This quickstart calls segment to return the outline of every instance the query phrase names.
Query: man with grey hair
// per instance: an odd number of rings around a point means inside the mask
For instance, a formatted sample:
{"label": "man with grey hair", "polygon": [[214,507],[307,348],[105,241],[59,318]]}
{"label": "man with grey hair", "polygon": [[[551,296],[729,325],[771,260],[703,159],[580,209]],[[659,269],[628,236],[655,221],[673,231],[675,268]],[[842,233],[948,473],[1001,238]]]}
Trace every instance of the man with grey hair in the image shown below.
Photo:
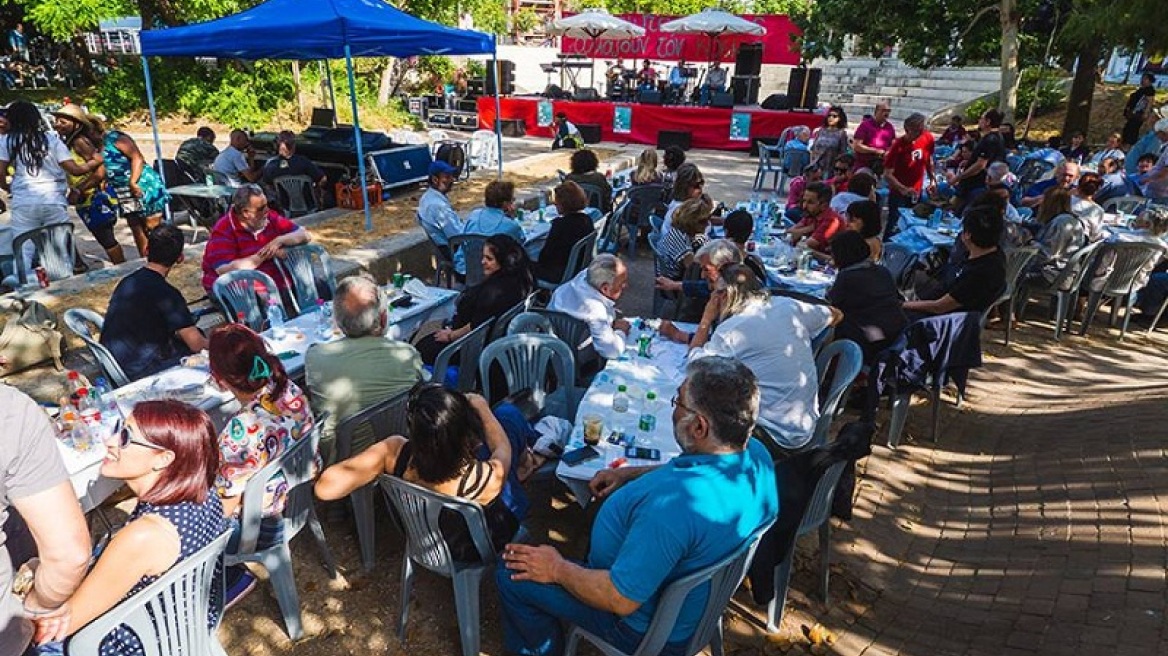
{"label": "man with grey hair", "polygon": [[248,183],[233,193],[231,209],[214,225],[203,254],[203,287],[210,293],[218,276],[233,270],[259,270],[271,277],[282,290],[287,282],[275,265],[274,258],[283,257],[283,248],[309,242],[312,238],[308,231],[292,221],[269,208],[267,196],[259,185]]}
{"label": "man with grey hair", "polygon": [[593,347],[600,356],[609,359],[615,359],[623,353],[630,326],[628,321],[616,317],[615,304],[627,286],[628,274],[626,266],[620,258],[611,254],[602,254],[595,257],[589,267],[575,276],[572,280],[556,289],[548,306],[550,310],[562,312],[581,320],[589,326]]}
{"label": "man with grey hair", "polygon": [[[422,378],[422,362],[418,351],[407,343],[385,337],[388,315],[380,299],[380,291],[371,277],[360,274],[340,280],[333,303],[336,321],[344,337],[338,341],[310,345],[305,357],[305,375],[310,394],[311,406],[315,413],[329,412],[329,418],[323,428],[320,451],[327,465],[334,460],[335,427],[353,415],[410,388]],[[369,444],[354,444],[355,454]]]}
{"label": "man with grey hair", "polygon": [[694,257],[702,268],[702,279],[678,281],[662,276],[657,276],[655,280],[656,289],[669,292],[681,292],[685,297],[703,298],[708,297],[715,286],[719,277],[719,270],[730,264],[739,264],[743,262],[743,254],[737,245],[729,239],[716,239],[707,242],[698,249]]}
{"label": "man with grey hair", "polygon": [[[508,544],[503,551],[505,566],[495,570],[502,608],[505,653],[541,656],[563,653],[563,620],[568,620],[611,643],[623,653],[633,653],[647,631],[663,589],[673,580],[721,561],[749,542],[776,519],[779,508],[773,462],[765,447],[750,437],[759,408],[758,380],[746,366],[730,358],[712,357],[690,363],[673,400],[673,433],[682,453],[667,463],[653,467],[604,468],[591,480],[590,489],[597,498],[605,499],[593,525],[589,557],[584,565],[567,560],[551,545]],[[661,654],[679,654],[698,626],[709,591],[700,587],[686,598]]]}
{"label": "man with grey hair", "polygon": [[1076,162],[1064,160],[1054,167],[1051,177],[1033,184],[1024,190],[1020,203],[1024,207],[1038,208],[1042,203],[1047,191],[1054,188],[1072,189],[1077,183],[1081,170],[1080,165]]}
{"label": "man with grey hair", "polygon": [[896,137],[896,130],[888,120],[891,110],[889,102],[884,100],[877,102],[872,116],[863,119],[853,135],[853,147],[855,154],[854,169],[865,168],[872,168],[887,155]]}
{"label": "man with grey hair", "polygon": [[[883,238],[888,239],[895,233],[900,208],[914,206],[921,198],[922,192],[931,193],[936,189],[936,180],[932,164],[935,147],[933,135],[925,128],[926,117],[919,113],[913,113],[904,122],[904,134],[893,142],[884,160],[883,176],[889,187],[889,212]],[[927,189],[924,183],[927,177],[928,181]]]}

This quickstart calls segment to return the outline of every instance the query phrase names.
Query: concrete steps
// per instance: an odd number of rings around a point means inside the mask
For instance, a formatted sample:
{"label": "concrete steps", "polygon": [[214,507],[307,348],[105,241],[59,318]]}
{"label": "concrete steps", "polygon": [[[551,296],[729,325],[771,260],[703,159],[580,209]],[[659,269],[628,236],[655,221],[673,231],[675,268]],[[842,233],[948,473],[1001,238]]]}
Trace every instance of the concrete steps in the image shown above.
{"label": "concrete steps", "polygon": [[812,64],[824,70],[820,88],[820,101],[842,106],[854,122],[871,111],[878,101],[888,101],[892,107],[892,120],[900,122],[911,113],[920,112],[930,118],[956,104],[961,104],[998,90],[1000,72],[996,67],[917,69],[891,58],[847,58],[839,62],[821,61]]}

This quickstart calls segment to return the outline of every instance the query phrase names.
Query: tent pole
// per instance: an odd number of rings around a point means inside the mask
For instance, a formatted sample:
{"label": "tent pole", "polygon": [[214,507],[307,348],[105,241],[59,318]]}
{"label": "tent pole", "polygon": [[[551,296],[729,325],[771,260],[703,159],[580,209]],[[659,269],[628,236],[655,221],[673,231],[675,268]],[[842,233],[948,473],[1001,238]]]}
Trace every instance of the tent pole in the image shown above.
{"label": "tent pole", "polygon": [[336,107],[335,93],[328,60],[327,59],[323,61],[323,66],[325,73],[325,77],[329,95],[331,108],[335,116]]}
{"label": "tent pole", "polygon": [[501,73],[498,66],[497,53],[497,34],[495,37],[495,47],[492,52],[492,57],[491,64],[495,72],[494,98],[495,104],[495,123],[494,127],[496,135],[497,147],[497,179],[502,179],[503,173],[503,148],[501,136],[501,103],[500,99]]}
{"label": "tent pole", "polygon": [[370,203],[366,186],[366,170],[361,132],[358,114],[358,106],[355,88],[355,78],[350,47],[347,43],[344,48],[345,54],[350,97],[353,116],[353,126],[355,143],[357,152],[358,166],[365,218],[365,229],[368,233],[373,230]]}
{"label": "tent pole", "polygon": [[[143,67],[144,79],[146,90],[156,157],[158,165],[158,173],[162,181],[164,188],[166,185],[165,174],[164,172],[165,168],[162,164],[162,154],[154,96],[152,88],[152,81],[147,57],[144,54],[141,58]],[[168,222],[173,221],[168,203],[165,207],[165,214]]]}

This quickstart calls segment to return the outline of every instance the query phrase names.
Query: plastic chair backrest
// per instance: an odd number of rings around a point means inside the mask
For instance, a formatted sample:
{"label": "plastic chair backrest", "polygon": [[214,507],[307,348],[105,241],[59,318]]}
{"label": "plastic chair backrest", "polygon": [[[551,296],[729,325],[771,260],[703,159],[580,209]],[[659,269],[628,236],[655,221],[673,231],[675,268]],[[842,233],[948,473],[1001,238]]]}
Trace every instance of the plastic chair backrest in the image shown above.
{"label": "plastic chair backrest", "polygon": [[1039,243],[1044,251],[1045,257],[1054,260],[1064,260],[1073,252],[1083,247],[1087,240],[1084,226],[1073,214],[1065,213],[1051,218],[1038,234]]}
{"label": "plastic chair backrest", "polygon": [[603,227],[599,229],[599,236],[596,246],[596,252],[616,253],[619,249],[619,238],[622,225],[633,225],[629,222],[632,214],[630,201],[626,196],[604,219]]}
{"label": "plastic chair backrest", "polygon": [[1003,301],[1013,297],[1016,291],[1018,282],[1027,266],[1039,250],[1034,247],[1009,249],[1005,252],[1006,260],[1006,287],[1003,293],[999,296],[998,300]]}
{"label": "plastic chair backrest", "polygon": [[507,335],[511,335],[523,333],[550,334],[555,335],[554,330],[550,320],[538,311],[525,311],[515,316],[511,321],[507,329]]}
{"label": "plastic chair backrest", "polygon": [[[523,333],[505,336],[494,341],[485,347],[479,361],[479,370],[485,398],[492,403],[506,395],[529,389],[537,406],[551,414],[571,419],[574,415],[571,399],[566,400],[565,407],[548,408],[550,395],[561,390],[570,395],[574,380],[575,362],[572,350],[560,338],[550,335]],[[491,389],[491,364],[498,362],[508,388],[502,393]],[[549,370],[554,375],[555,387],[547,390]]]}
{"label": "plastic chair backrest", "polygon": [[25,270],[25,261],[22,255],[24,243],[32,241],[40,266],[44,268],[50,281],[65,279],[74,276],[75,251],[73,233],[73,224],[69,222],[59,222],[36,228],[15,237],[12,242],[12,251],[14,255],[14,266],[19,283],[23,285],[29,283],[29,275],[33,272]]}
{"label": "plastic chair backrest", "polygon": [[798,534],[802,535],[816,529],[829,519],[835,490],[847,461],[841,460],[830,465],[817,482],[814,492],[805,509],[798,530]]}
{"label": "plastic chair backrest", "polygon": [[[835,326],[828,326],[812,338],[810,344],[813,353],[817,358],[822,349],[834,339],[835,331]],[[823,372],[820,370],[820,383],[822,383]]]}
{"label": "plastic chair backrest", "polygon": [[452,577],[461,564],[454,561],[448,545],[440,527],[440,518],[443,510],[452,511],[462,516],[469,530],[470,537],[478,551],[481,562],[472,565],[489,564],[495,560],[484,513],[481,506],[477,503],[442,494],[389,475],[382,475],[377,479],[391,505],[395,508],[406,533],[406,551],[409,559],[433,572]]}
{"label": "plastic chair backrest", "polygon": [[[758,146],[759,154],[758,169],[768,171],[778,170],[781,164],[783,149],[782,145],[770,146],[760,142]],[[786,142],[782,142],[780,137],[780,144]]]}
{"label": "plastic chair backrest", "polygon": [[461,234],[449,238],[451,253],[456,253],[462,248],[464,255],[467,287],[475,285],[482,281],[485,277],[482,265],[482,254],[486,240],[490,236],[483,234]]}
{"label": "plastic chair backrest", "polygon": [[628,215],[624,217],[624,222],[630,225],[649,226],[649,219],[663,202],[665,190],[663,185],[658,184],[636,185],[628,190],[626,197],[631,205]]}
{"label": "plastic chair backrest", "polygon": [[483,349],[492,327],[492,322],[485,321],[466,335],[449,344],[439,353],[434,362],[432,380],[441,383],[445,381],[446,372],[454,356],[458,354],[459,362],[456,389],[461,392],[471,392],[475,387],[477,370],[475,366]]}
{"label": "plastic chair backrest", "polygon": [[[276,283],[266,274],[257,270],[236,270],[220,275],[215,281],[212,288],[212,295],[220,306],[229,322],[240,322],[239,314],[242,314],[242,323],[254,331],[259,332],[263,330],[267,319],[267,309],[270,296],[278,293]],[[257,284],[263,287],[262,291],[257,288]]]}
{"label": "plastic chair backrest", "polygon": [[586,183],[578,183],[578,184],[588,197],[588,207],[599,208],[603,208],[604,198],[604,191],[598,186]]}
{"label": "plastic chair backrest", "polygon": [[474,168],[484,168],[495,166],[498,162],[497,142],[495,133],[488,130],[478,130],[471,134],[471,140],[469,144],[469,158]]}
{"label": "plastic chair backrest", "polygon": [[317,204],[312,191],[314,182],[308,175],[288,175],[277,177],[274,180],[280,199],[286,210],[289,217],[298,217],[303,216],[317,209]]}
{"label": "plastic chair backrest", "polygon": [[880,260],[880,264],[890,271],[899,288],[903,287],[908,273],[917,259],[916,255],[908,246],[892,242],[888,242],[884,244]]}
{"label": "plastic chair backrest", "polygon": [[1090,265],[1098,249],[1102,246],[1104,242],[1096,242],[1087,245],[1077,250],[1071,255],[1066,264],[1050,285],[1050,289],[1063,292],[1073,292],[1079,289],[1083,280],[1092,269]]}
{"label": "plastic chair backrest", "polygon": [[282,474],[285,480],[286,500],[283,514],[284,520],[285,541],[290,541],[306,523],[313,503],[312,483],[315,479],[314,462],[317,455],[320,426],[329,419],[326,412],[316,417],[316,421],[309,433],[292,442],[285,450],[254,474],[244,488],[240,518],[241,527],[239,543],[234,555],[255,554],[263,517],[265,489],[269,481],[278,474]]}
{"label": "plastic chair backrest", "polygon": [[1142,274],[1150,273],[1153,265],[1166,250],[1162,247],[1146,243],[1106,243],[1100,249],[1098,259],[1100,263],[1109,265],[1110,269],[1103,282],[1101,292],[1110,296],[1125,296],[1133,291]]}
{"label": "plastic chair backrest", "polygon": [[547,319],[552,328],[552,334],[558,337],[563,341],[573,350],[574,354],[591,341],[591,332],[587,323],[569,314],[563,312],[545,309],[533,310],[543,317]]}
{"label": "plastic chair backrest", "polygon": [[319,244],[310,243],[284,248],[285,258],[274,258],[278,268],[292,287],[299,312],[303,313],[317,310],[317,300],[331,301],[335,296],[337,283],[328,252]]}
{"label": "plastic chair backrest", "polygon": [[450,139],[449,135],[446,131],[437,129],[433,129],[428,131],[428,136],[431,141],[434,142],[446,141]]}
{"label": "plastic chair backrest", "polygon": [[576,242],[571,249],[563,277],[560,282],[564,284],[568,283],[581,271],[588,267],[593,258],[597,235],[597,231],[593,231]]}
{"label": "plastic chair backrest", "polygon": [[203,548],[177,564],[151,584],[118,604],[79,630],[67,643],[66,654],[94,655],[100,652],[101,644],[110,632],[124,625],[138,637],[147,656],[181,656],[197,654],[213,654],[220,650],[214,627],[207,627],[213,603],[222,604],[223,598],[221,559],[231,533],[226,531]]}
{"label": "plastic chair backrest", "polygon": [[93,332],[101,333],[104,325],[104,319],[102,315],[92,310],[80,308],[73,308],[65,311],[63,319],[68,328],[82,339],[109,378],[113,386],[120,387],[130,382],[120,365],[106,347],[100,343]]}
{"label": "plastic chair backrest", "polygon": [[408,430],[406,415],[406,405],[410,392],[406,390],[365,409],[340,422],[336,428],[336,461],[340,461],[352,456],[352,445],[354,441],[363,438],[370,443],[382,440],[391,435],[407,436]]}
{"label": "plastic chair backrest", "polygon": [[171,188],[193,183],[200,182],[192,177],[186,168],[173,159],[164,159],[155,161],[154,168],[163,176],[167,188]]}
{"label": "plastic chair backrest", "polygon": [[1125,214],[1137,214],[1149,203],[1149,199],[1145,197],[1132,195],[1126,195],[1107,200],[1104,204],[1104,208],[1105,212],[1121,212]]}
{"label": "plastic chair backrest", "polygon": [[506,335],[509,324],[513,318],[527,309],[528,298],[513,306],[501,314],[492,321],[487,342],[490,343],[495,341]]}
{"label": "plastic chair backrest", "polygon": [[1048,174],[1052,172],[1056,165],[1049,160],[1036,158],[1030,158],[1021,163],[1017,172],[1018,181],[1014,187],[1021,189],[1045,178]]}
{"label": "plastic chair backrest", "polygon": [[785,148],[783,153],[782,166],[784,173],[789,176],[799,176],[810,163],[810,151],[801,149]]}
{"label": "plastic chair backrest", "polygon": [[831,367],[831,362],[835,360],[835,369],[828,391],[819,400],[820,417],[816,424],[811,444],[821,445],[826,442],[829,429],[837,409],[863,366],[863,353],[859,346],[851,340],[841,339],[829,343],[820,350],[816,358],[816,368],[821,386]]}

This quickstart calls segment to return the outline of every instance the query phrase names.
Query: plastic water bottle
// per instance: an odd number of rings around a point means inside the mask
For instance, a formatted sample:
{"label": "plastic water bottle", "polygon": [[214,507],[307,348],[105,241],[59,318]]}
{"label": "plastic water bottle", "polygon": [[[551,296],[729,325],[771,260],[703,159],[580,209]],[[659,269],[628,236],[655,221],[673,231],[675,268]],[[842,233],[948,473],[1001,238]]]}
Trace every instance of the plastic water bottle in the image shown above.
{"label": "plastic water bottle", "polygon": [[95,382],[93,390],[94,398],[94,403],[99,410],[103,418],[103,422],[112,429],[121,418],[121,411],[111,387],[105,377],[98,377]]}
{"label": "plastic water bottle", "polygon": [[545,214],[547,206],[547,202],[546,195],[541,191],[539,195],[539,202],[538,219],[541,223],[545,221]]}
{"label": "plastic water bottle", "polygon": [[654,391],[649,391],[646,395],[642,408],[639,420],[638,427],[641,432],[648,433],[652,433],[655,431],[657,422],[656,414],[658,407],[657,397]]}
{"label": "plastic water bottle", "polygon": [[751,195],[749,207],[749,212],[753,215],[757,216],[759,209],[759,194],[756,192]]}
{"label": "plastic water bottle", "polygon": [[286,319],[284,309],[278,297],[272,295],[268,300],[267,316],[272,336],[277,340],[282,340],[286,335],[285,325]]}
{"label": "plastic water bottle", "polygon": [[626,413],[629,409],[630,399],[625,385],[619,385],[616,392],[613,397],[612,406],[613,411],[619,413]]}
{"label": "plastic water bottle", "polygon": [[318,299],[319,317],[319,332],[322,337],[329,340],[333,335],[333,308],[331,302],[327,302],[322,299]]}

